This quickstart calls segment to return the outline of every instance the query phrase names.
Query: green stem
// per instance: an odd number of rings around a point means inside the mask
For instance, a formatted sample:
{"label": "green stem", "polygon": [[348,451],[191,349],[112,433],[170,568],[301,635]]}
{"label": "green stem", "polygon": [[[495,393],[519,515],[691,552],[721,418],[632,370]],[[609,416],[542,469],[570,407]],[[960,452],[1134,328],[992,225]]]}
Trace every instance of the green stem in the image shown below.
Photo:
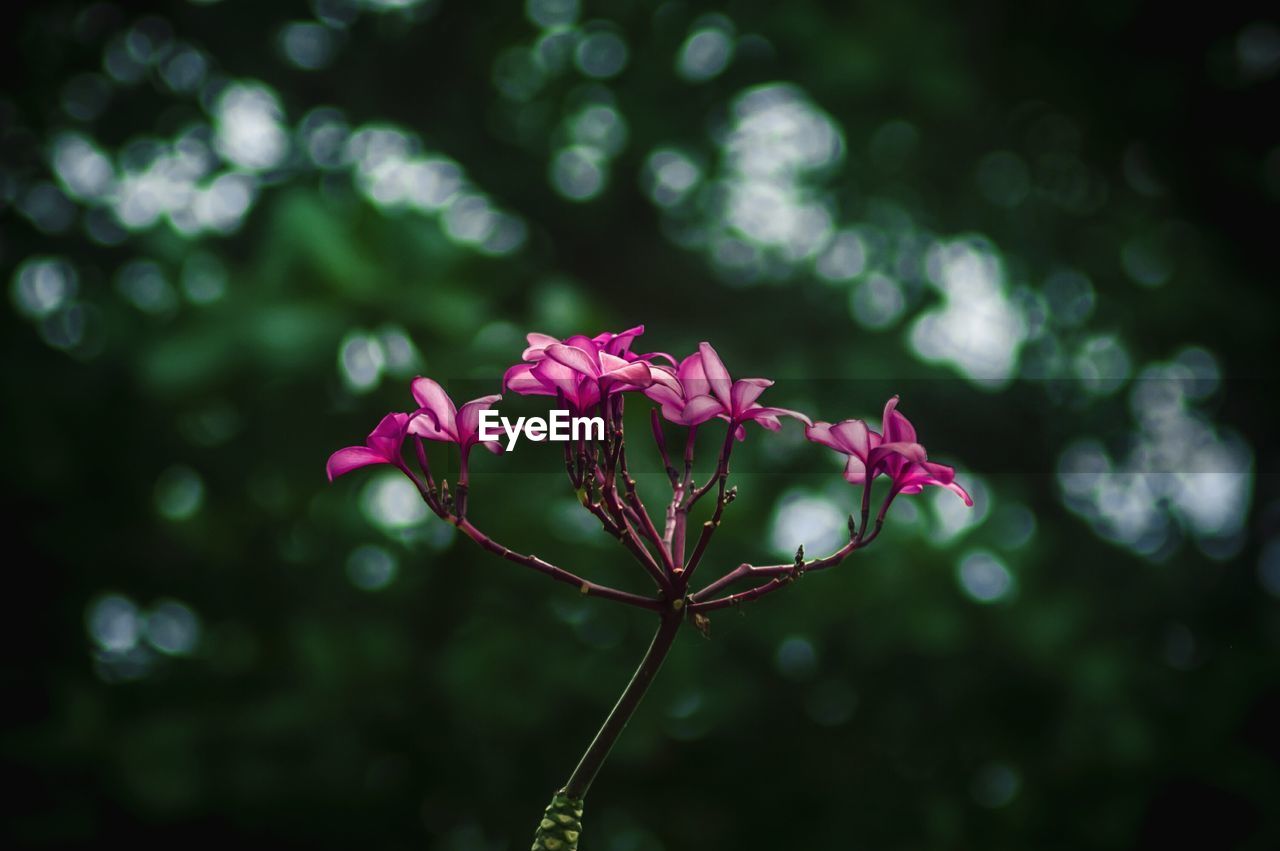
{"label": "green stem", "polygon": [[672,610],[662,614],[660,626],[634,675],[578,764],[565,787],[557,792],[539,824],[533,845],[534,851],[576,851],[582,828],[583,799],[617,739],[636,709],[668,653],[682,622],[683,611]]}
{"label": "green stem", "polygon": [[682,612],[672,611],[663,614],[661,622],[647,651],[629,683],[578,764],[562,792],[567,798],[580,800],[584,798],[598,772],[656,675],[671,647],[682,622]]}

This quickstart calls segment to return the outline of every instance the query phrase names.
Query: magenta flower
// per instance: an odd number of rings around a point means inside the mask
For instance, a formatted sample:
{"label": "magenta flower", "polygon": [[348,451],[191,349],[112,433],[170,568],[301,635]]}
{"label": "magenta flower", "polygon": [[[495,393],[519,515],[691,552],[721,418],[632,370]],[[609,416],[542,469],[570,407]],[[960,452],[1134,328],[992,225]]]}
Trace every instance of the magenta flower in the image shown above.
{"label": "magenta flower", "polygon": [[967,505],[973,505],[972,499],[963,488],[954,481],[954,468],[928,461],[925,449],[918,441],[913,424],[896,408],[900,397],[894,396],[886,404],[882,419],[882,434],[869,429],[863,420],[852,419],[833,424],[819,422],[806,429],[806,438],[848,456],[844,476],[851,484],[864,484],[882,473],[891,479],[890,500],[898,494],[917,494],[927,485],[946,488],[960,496]]}
{"label": "magenta flower", "polygon": [[526,336],[529,345],[522,354],[522,361],[534,362],[544,359],[547,347],[561,343],[586,349],[590,348],[629,360],[641,358],[647,359],[653,355],[635,355],[630,352],[630,347],[635,338],[643,334],[644,326],[638,325],[619,333],[603,332],[589,339],[583,335],[574,335],[564,340],[560,340],[545,334],[533,332]]}
{"label": "magenta flower", "polygon": [[662,366],[651,366],[652,383],[645,392],[648,397],[661,404],[664,417],[678,424],[694,426],[718,417],[729,422],[735,429],[735,437],[741,441],[745,436],[744,423],[754,421],[773,432],[781,428],[779,416],[790,416],[812,426],[811,420],[802,413],[787,409],[760,405],[756,399],[774,382],[760,378],[747,378],[734,381],[713,347],[708,342],[701,342],[697,352],[683,359],[675,370]]}
{"label": "magenta flower", "polygon": [[330,456],[325,466],[329,481],[352,470],[375,464],[391,464],[402,468],[401,449],[410,418],[409,414],[392,412],[386,415],[367,437],[365,446],[355,446],[339,449]]}
{"label": "magenta flower", "polygon": [[957,494],[967,506],[973,506],[973,501],[969,494],[954,480],[955,472],[953,467],[923,460],[908,462],[902,465],[891,475],[893,483],[892,494],[913,494],[920,493],[926,485],[942,487]]}
{"label": "magenta flower", "polygon": [[969,506],[973,505],[972,498],[960,485],[954,482],[955,468],[928,461],[925,449],[918,441],[915,428],[897,408],[899,397],[895,395],[886,403],[882,418],[883,443],[871,452],[869,460],[872,468],[881,467],[893,482],[891,495],[920,493],[925,485],[942,487],[954,492]]}
{"label": "magenta flower", "polygon": [[490,395],[471,400],[458,409],[442,387],[432,379],[418,376],[411,384],[411,391],[419,407],[413,414],[407,430],[410,434],[434,441],[454,443],[460,447],[464,465],[471,448],[478,443],[495,454],[502,451],[500,441],[481,441],[479,435],[479,414],[501,399],[501,395]]}
{"label": "magenta flower", "polygon": [[834,424],[819,421],[806,428],[805,435],[808,440],[828,447],[848,457],[844,473],[846,480],[852,484],[862,484],[866,482],[870,456],[872,451],[878,448],[882,442],[882,436],[869,428],[864,421],[857,419],[850,419]]}
{"label": "magenta flower", "polygon": [[561,341],[544,334],[534,333],[527,335],[529,345],[523,353],[524,362],[508,369],[503,379],[503,388],[523,395],[562,396],[572,408],[580,412],[588,410],[613,393],[644,389],[653,383],[648,359],[669,356],[662,353],[638,355],[630,351],[630,345],[643,331],[642,325],[617,334],[607,332],[591,337],[576,335]]}

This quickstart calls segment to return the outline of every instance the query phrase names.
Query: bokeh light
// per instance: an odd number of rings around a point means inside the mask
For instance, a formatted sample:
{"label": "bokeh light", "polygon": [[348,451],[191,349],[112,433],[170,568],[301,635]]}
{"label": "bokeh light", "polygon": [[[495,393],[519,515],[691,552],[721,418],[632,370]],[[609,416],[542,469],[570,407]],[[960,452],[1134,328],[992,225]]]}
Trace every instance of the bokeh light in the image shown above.
{"label": "bokeh light", "polygon": [[365,544],[353,549],[347,560],[346,569],[348,578],[355,587],[365,591],[376,591],[387,587],[395,579],[398,569],[398,562],[395,556],[384,547],[373,544]]}
{"label": "bokeh light", "polygon": [[966,554],[957,565],[957,576],[964,593],[977,603],[994,603],[1007,599],[1014,593],[1016,586],[1015,578],[1003,561],[993,553],[983,550],[975,550]]}
{"label": "bokeh light", "polygon": [[158,477],[155,487],[155,505],[161,516],[170,521],[182,521],[190,519],[200,510],[204,502],[205,490],[202,478],[190,467],[183,465],[175,465],[167,469]]}
{"label": "bokeh light", "polygon": [[680,75],[691,82],[701,82],[712,79],[722,73],[732,59],[734,48],[732,24],[721,15],[700,21],[700,26],[692,30],[681,46],[677,56],[676,68]]}

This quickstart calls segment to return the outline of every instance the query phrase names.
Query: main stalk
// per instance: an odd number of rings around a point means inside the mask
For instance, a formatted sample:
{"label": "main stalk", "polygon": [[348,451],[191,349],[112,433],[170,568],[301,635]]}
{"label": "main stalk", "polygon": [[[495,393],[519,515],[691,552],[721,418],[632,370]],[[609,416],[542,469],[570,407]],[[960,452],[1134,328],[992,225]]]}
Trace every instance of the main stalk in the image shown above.
{"label": "main stalk", "polygon": [[682,622],[683,611],[671,610],[662,615],[659,627],[633,676],[574,770],[564,788],[557,792],[547,809],[536,833],[533,848],[537,851],[575,851],[580,833],[583,799],[618,738],[637,708],[669,652]]}

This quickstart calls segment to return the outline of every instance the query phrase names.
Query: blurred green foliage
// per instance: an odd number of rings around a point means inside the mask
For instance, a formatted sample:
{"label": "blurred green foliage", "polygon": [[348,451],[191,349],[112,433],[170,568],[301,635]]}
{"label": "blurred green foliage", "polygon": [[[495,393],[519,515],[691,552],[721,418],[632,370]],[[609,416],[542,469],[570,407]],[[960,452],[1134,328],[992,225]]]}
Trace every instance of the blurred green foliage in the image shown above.
{"label": "blurred green foliage", "polygon": [[[839,569],[713,621],[710,641],[685,633],[587,801],[588,849],[1169,847],[1270,848],[1280,842],[1280,576],[1275,445],[1273,240],[1280,159],[1261,125],[1276,101],[1276,26],[1221,6],[1188,18],[1149,4],[1022,5],[662,3],[355,3],[84,5],[61,1],[5,10],[7,71],[0,109],[1,266],[12,298],[2,317],[9,595],[4,640],[5,835],[13,846],[99,846],[108,842],[449,849],[519,848],[626,681],[653,627],[644,613],[590,599],[484,554],[408,503],[393,477],[367,470],[326,486],[323,460],[408,402],[407,379],[429,373],[466,398],[490,391],[533,329],[562,335],[648,324],[639,348],[683,352],[712,339],[735,374],[777,378],[769,398],[828,420],[871,415],[896,391],[930,447],[981,492],[969,518],[927,495],[897,510],[878,544]],[[736,459],[740,489],[704,571],[777,556],[853,506],[833,460],[789,428],[779,437],[754,431]],[[604,534],[580,524],[553,450],[510,458],[478,458],[470,512],[500,541],[609,583],[643,591],[644,579]],[[1223,479],[1181,476],[1195,465],[1155,468],[1189,491],[1071,491],[1074,459],[1122,458],[1172,424],[1191,430]],[[1213,364],[1204,393],[1178,396],[1178,416],[1147,428],[1141,388],[1169,386],[1169,364]],[[944,304],[977,323],[955,332],[971,347],[933,353],[913,331]],[[978,289],[948,289],[928,267],[948,246],[980,268]],[[97,161],[69,133],[105,151],[113,188],[92,196]],[[326,160],[322,126],[348,141],[345,155]],[[970,349],[995,357],[990,387]],[[645,493],[662,489],[650,457]],[[463,173],[444,201],[431,192]]]}

